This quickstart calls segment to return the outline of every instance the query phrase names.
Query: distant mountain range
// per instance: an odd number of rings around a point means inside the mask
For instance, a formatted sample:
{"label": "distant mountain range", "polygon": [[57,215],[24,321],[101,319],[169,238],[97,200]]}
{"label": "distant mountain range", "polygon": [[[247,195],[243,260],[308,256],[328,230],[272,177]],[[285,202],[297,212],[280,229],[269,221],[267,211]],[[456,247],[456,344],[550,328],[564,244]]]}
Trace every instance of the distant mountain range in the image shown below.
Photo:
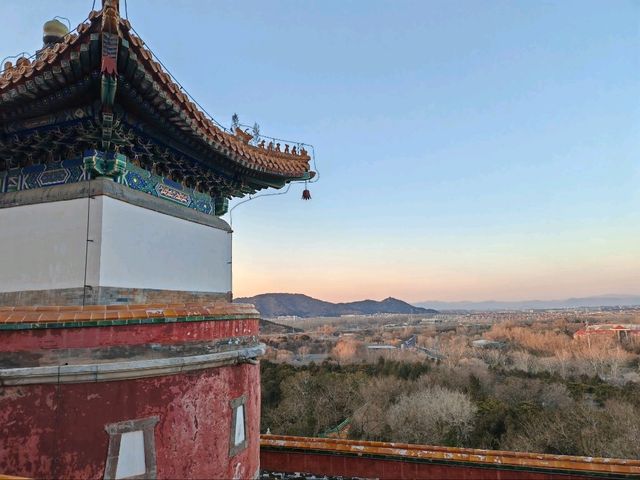
{"label": "distant mountain range", "polygon": [[318,317],[335,317],[343,315],[364,315],[381,313],[402,314],[420,314],[437,313],[437,311],[429,308],[416,307],[398,299],[389,297],[381,301],[367,300],[345,303],[333,303],[316,299],[302,294],[278,293],[268,293],[251,297],[237,298],[233,302],[254,304],[264,318],[274,318],[280,316]]}
{"label": "distant mountain range", "polygon": [[517,301],[480,301],[476,302],[470,301],[445,302],[441,301],[428,301],[416,303],[419,306],[426,306],[440,310],[475,310],[479,311],[494,310],[517,310],[540,309],[552,309],[598,307],[640,306],[640,295],[603,295],[589,297],[573,298],[558,300],[539,300]]}

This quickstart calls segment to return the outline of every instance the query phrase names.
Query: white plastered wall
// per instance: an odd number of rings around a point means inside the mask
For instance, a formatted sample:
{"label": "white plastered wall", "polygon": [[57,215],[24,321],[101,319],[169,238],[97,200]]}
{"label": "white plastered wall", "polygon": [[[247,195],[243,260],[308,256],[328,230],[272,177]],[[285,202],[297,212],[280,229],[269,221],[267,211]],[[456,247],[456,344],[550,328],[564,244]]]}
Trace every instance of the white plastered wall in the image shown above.
{"label": "white plastered wall", "polygon": [[58,289],[84,287],[86,263],[86,285],[99,286],[209,292],[227,292],[231,290],[231,234],[227,231],[164,214],[105,196],[100,196],[89,199],[78,199],[12,207],[0,210],[0,292]]}
{"label": "white plastered wall", "polygon": [[231,292],[231,233],[223,230],[178,218],[129,204],[103,195],[95,200],[102,199],[102,220],[100,266],[100,286],[212,292]]}
{"label": "white plastered wall", "polygon": [[0,209],[0,292],[62,288],[82,287],[84,283],[86,234],[87,230],[87,199],[72,200],[21,206]]}

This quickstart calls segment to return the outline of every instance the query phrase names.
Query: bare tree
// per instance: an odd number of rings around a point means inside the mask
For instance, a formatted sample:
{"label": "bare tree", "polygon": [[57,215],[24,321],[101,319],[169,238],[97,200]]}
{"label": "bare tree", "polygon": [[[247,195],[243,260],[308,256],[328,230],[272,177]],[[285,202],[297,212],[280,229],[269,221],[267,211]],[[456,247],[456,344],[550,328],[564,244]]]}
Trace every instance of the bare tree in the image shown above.
{"label": "bare tree", "polygon": [[640,458],[640,422],[636,411],[631,404],[618,400],[608,400],[603,408],[584,402],[576,403],[567,407],[561,408],[525,422],[517,432],[513,432],[504,442],[503,448],[526,451],[547,452],[559,454],[608,457]]}
{"label": "bare tree", "polygon": [[387,423],[386,414],[391,407],[403,393],[407,391],[407,382],[393,377],[384,377],[380,378],[375,378],[365,384],[361,388],[361,394],[364,404],[354,412],[351,425],[354,436],[360,439],[382,441],[389,440],[389,427]]}
{"label": "bare tree", "polygon": [[453,445],[458,446],[463,445],[472,430],[477,409],[467,395],[438,386],[433,386],[415,392],[400,398],[398,402],[389,409],[387,419],[393,440],[402,442]]}

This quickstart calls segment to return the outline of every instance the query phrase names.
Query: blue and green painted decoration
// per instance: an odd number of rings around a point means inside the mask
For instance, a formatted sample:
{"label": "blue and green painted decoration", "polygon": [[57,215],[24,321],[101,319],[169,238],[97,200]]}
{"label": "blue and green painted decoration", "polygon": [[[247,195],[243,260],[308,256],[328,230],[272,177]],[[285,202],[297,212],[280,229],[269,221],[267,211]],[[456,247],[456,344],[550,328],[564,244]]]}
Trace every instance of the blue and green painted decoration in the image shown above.
{"label": "blue and green painted decoration", "polygon": [[81,158],[11,169],[0,173],[0,193],[12,192],[33,189],[78,182],[97,177],[110,177],[115,181],[135,190],[179,204],[206,214],[219,216],[225,214],[228,209],[228,198],[213,198],[208,195],[183,186],[171,180],[154,174],[127,161],[125,155],[89,150]]}

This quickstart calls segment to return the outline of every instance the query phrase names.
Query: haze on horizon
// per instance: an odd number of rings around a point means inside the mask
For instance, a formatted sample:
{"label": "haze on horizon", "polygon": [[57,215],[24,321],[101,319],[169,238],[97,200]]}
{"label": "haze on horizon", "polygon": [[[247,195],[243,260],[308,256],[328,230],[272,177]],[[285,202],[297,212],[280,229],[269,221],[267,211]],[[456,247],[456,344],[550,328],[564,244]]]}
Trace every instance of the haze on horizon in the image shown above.
{"label": "haze on horizon", "polygon": [[[140,34],[183,85],[217,120],[228,125],[234,111],[245,124],[259,123],[263,133],[315,144],[321,181],[310,186],[312,201],[300,201],[302,186],[294,184],[288,194],[257,199],[234,209],[234,295],[243,297],[265,292],[296,292],[331,301],[394,297],[413,302],[421,301],[554,299],[609,294],[640,294],[640,3],[634,0],[549,2],[381,0],[305,2],[287,0],[234,2],[186,0],[178,4],[167,0],[128,0],[128,14]],[[0,35],[6,54],[39,49],[42,23],[58,14],[70,18],[73,26],[83,20],[93,1],[56,2],[36,0],[12,4]]]}

